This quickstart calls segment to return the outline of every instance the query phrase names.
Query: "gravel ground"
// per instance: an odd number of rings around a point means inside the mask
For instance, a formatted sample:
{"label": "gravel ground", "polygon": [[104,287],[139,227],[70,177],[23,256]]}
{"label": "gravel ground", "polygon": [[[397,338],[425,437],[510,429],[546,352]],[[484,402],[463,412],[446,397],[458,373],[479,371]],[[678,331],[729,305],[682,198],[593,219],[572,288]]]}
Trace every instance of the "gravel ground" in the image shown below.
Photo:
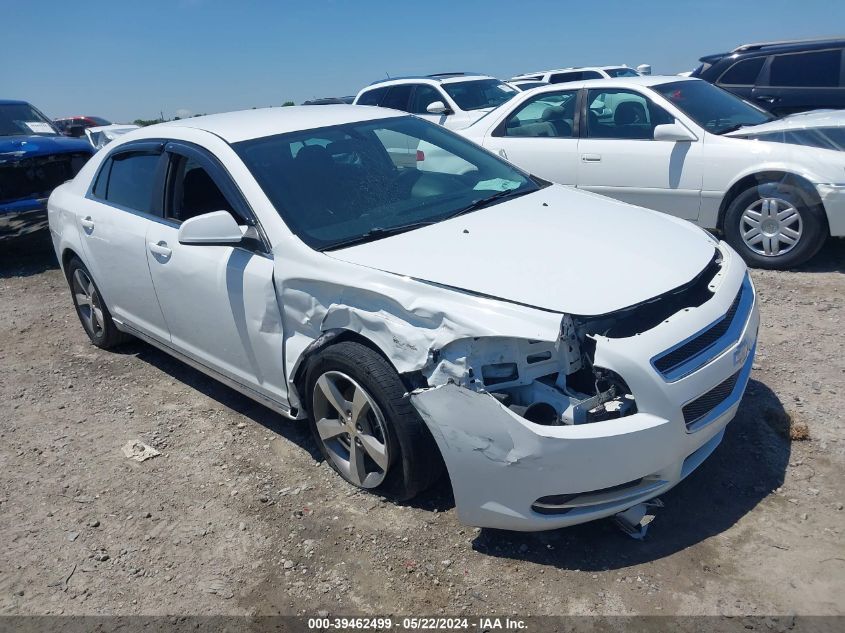
{"label": "gravel ground", "polygon": [[[663,498],[664,503],[644,542],[633,541],[607,520],[547,533],[525,534],[467,528],[457,522],[447,481],[409,505],[400,506],[354,490],[320,461],[305,424],[289,422],[147,345],[135,342],[111,354],[90,345],[72,309],[68,288],[51,255],[0,250],[0,395],[0,614],[412,614],[842,614],[845,577],[842,396],[845,392],[843,345],[845,240],[830,243],[812,265],[795,272],[753,272],[763,305],[759,350],[747,395],[720,448],[700,469]],[[125,457],[120,447],[137,438],[163,453],[140,464]]]}

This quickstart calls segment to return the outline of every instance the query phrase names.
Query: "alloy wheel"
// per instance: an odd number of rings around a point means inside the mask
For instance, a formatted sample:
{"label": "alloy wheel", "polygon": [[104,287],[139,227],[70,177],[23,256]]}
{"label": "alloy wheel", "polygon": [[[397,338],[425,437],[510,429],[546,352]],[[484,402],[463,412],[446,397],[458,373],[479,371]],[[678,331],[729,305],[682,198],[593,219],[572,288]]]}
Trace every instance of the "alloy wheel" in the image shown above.
{"label": "alloy wheel", "polygon": [[86,272],[78,267],[74,272],[72,278],[72,288],[77,309],[85,328],[92,337],[99,337],[103,333],[104,319],[101,301],[95,286]]}
{"label": "alloy wheel", "polygon": [[377,404],[362,386],[346,374],[336,371],[326,371],[315,382],[313,397],[313,413],[317,431],[329,457],[340,472],[350,483],[363,488],[375,488],[383,482],[390,462],[390,458],[385,419]]}
{"label": "alloy wheel", "polygon": [[742,240],[749,249],[760,255],[771,257],[783,255],[794,249],[801,239],[803,231],[803,223],[801,215],[794,205],[784,199],[774,198],[763,198],[756,201],[745,210],[740,218],[739,227]]}

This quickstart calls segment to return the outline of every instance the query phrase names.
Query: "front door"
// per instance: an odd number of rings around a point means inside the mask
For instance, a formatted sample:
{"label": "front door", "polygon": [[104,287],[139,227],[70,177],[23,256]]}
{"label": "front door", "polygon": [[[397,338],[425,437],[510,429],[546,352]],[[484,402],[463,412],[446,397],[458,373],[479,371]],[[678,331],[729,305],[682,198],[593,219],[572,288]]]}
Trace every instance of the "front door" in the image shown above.
{"label": "front door", "polygon": [[[195,146],[171,142],[166,148],[170,167],[165,189],[165,222],[150,225],[146,236],[149,266],[156,292],[169,327],[172,346],[205,365],[277,401],[284,401],[287,393],[284,371],[283,341],[281,317],[273,280],[273,261],[257,231],[251,211],[221,165],[213,158]],[[220,209],[229,212],[245,228],[247,237],[242,245],[183,245],[178,242],[179,227],[184,220]]]}
{"label": "front door", "polygon": [[559,184],[576,185],[578,161],[577,155],[578,141],[574,133],[577,90],[563,90],[559,92],[545,92],[527,100],[515,108],[483,141],[485,147],[532,174]]}
{"label": "front door", "polygon": [[588,89],[583,118],[582,134],[578,144],[578,187],[615,198],[636,205],[661,211],[684,219],[695,220],[699,214],[702,177],[701,141],[668,142],[654,140],[654,126],[661,124],[675,123],[675,118],[644,95],[633,90],[612,88]]}

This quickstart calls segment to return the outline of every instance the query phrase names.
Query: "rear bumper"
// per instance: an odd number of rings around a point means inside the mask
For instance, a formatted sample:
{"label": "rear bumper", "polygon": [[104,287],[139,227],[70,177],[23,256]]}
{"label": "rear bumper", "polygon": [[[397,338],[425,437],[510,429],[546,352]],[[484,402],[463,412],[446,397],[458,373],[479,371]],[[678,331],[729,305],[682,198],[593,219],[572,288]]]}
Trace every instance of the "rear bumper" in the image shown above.
{"label": "rear bumper", "polygon": [[821,184],[817,184],[816,189],[819,194],[822,204],[825,210],[831,235],[839,237],[845,236],[845,185]]}
{"label": "rear bumper", "polygon": [[[702,329],[719,314],[725,315],[745,278],[745,268],[734,253],[735,265],[727,268],[715,297],[701,307],[679,313],[647,333],[624,339],[597,339],[595,364],[617,371],[631,387],[640,412],[619,419],[571,426],[548,426],[533,424],[499,403],[493,396],[451,384],[412,393],[411,400],[437,441],[451,478],[459,519],[469,525],[526,531],[553,529],[609,516],[671,489],[705,460],[721,442],[726,424],[735,416],[751,372],[759,322],[756,300],[745,314],[736,339],[702,367],[670,382],[649,363],[655,353]],[[736,376],[728,393],[702,417],[689,424],[684,419],[684,406]]]}

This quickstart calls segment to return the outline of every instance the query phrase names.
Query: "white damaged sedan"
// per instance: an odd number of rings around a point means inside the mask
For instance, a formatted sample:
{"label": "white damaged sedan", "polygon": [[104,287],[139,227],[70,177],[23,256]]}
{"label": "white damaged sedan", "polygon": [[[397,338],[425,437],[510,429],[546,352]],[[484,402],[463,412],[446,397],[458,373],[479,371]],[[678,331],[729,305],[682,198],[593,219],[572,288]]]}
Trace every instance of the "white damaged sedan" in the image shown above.
{"label": "white damaged sedan", "polygon": [[[538,180],[440,126],[390,110],[371,107],[274,108],[208,116],[149,127],[125,134],[93,157],[74,180],[57,188],[48,202],[52,239],[84,329],[94,344],[107,349],[132,336],[145,340],[290,418],[308,419],[325,460],[350,484],[404,500],[427,488],[446,468],[461,521],[471,525],[523,530],[553,529],[620,513],[675,486],[715,450],[743,395],[753,360],[758,324],[755,292],[742,260],[729,246],[683,220]],[[420,170],[420,145],[450,158]]]}

